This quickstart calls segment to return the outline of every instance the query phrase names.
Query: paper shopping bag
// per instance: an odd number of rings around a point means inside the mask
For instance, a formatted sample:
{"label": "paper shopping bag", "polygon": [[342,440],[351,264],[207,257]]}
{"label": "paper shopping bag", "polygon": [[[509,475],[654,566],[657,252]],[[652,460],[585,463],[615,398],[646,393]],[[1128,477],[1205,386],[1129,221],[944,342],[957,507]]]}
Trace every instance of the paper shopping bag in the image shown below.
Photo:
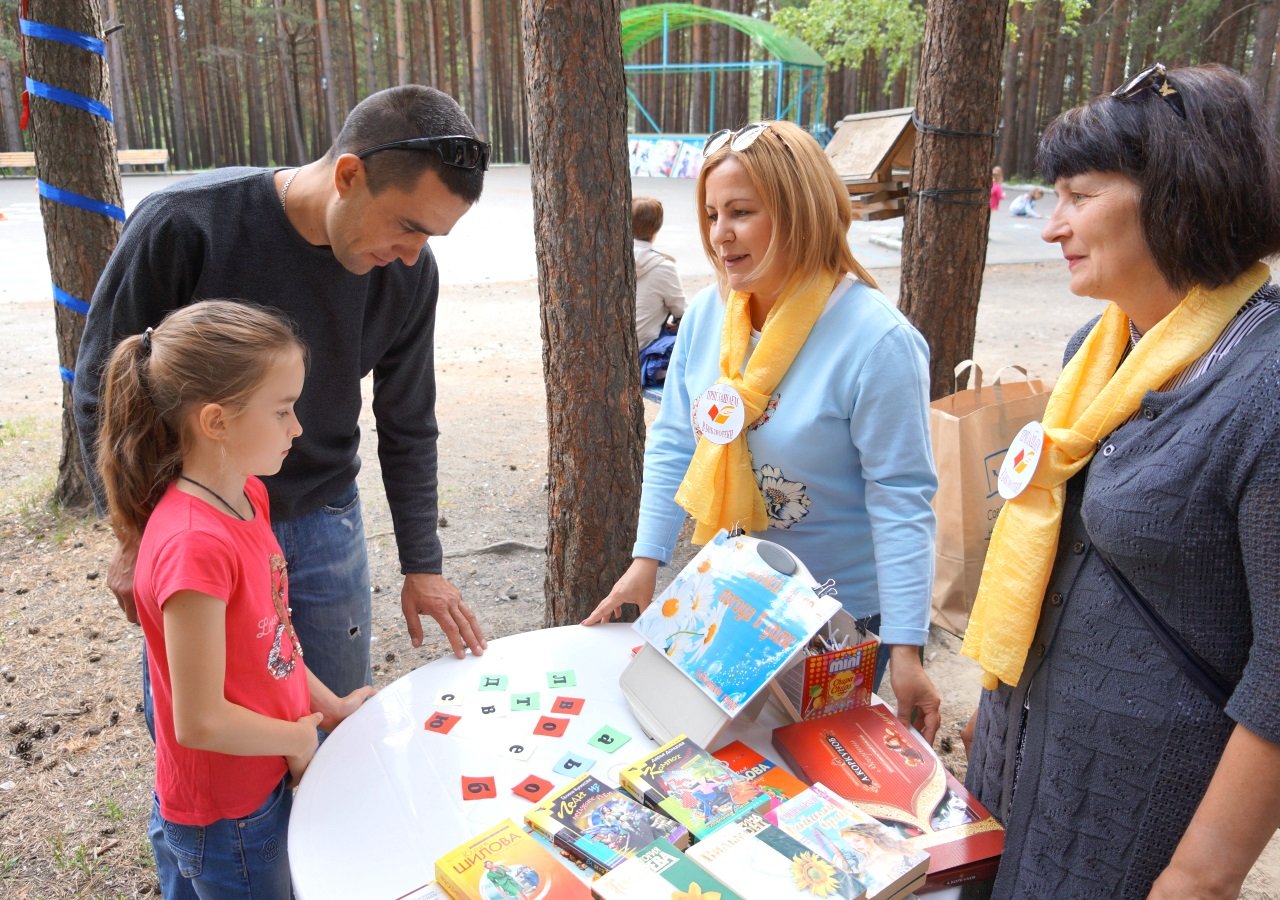
{"label": "paper shopping bag", "polygon": [[[932,402],[930,412],[931,435],[939,485],[934,501],[937,524],[932,623],[962,638],[975,598],[990,537],[1003,501],[997,490],[997,478],[1003,458],[1013,438],[1026,423],[1042,418],[1053,383],[1029,377],[1021,366],[1005,366],[992,384],[983,384],[981,367],[967,359],[956,367],[957,380],[966,369],[972,369],[972,386]],[[1005,380],[1005,373],[1017,373],[1015,380]]]}

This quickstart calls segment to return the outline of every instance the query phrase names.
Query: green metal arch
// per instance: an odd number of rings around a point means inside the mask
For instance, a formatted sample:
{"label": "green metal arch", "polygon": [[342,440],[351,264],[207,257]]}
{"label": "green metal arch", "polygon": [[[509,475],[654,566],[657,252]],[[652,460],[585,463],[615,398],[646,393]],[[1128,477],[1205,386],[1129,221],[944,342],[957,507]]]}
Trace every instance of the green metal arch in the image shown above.
{"label": "green metal arch", "polygon": [[716,23],[726,25],[748,35],[771,55],[782,62],[797,66],[825,68],[825,61],[814,49],[800,39],[784,34],[768,21],[722,10],[683,3],[661,3],[625,9],[620,13],[622,48],[624,58],[646,44],[668,32],[686,29],[702,23]]}

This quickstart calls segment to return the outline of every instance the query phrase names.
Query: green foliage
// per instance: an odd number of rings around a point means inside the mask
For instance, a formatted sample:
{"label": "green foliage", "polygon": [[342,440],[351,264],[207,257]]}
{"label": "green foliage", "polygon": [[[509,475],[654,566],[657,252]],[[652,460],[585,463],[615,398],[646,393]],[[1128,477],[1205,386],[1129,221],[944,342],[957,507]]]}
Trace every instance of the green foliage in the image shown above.
{"label": "green foliage", "polygon": [[[1090,0],[1059,0],[1064,14],[1063,22],[1058,30],[1059,34],[1073,36],[1079,34],[1080,24],[1084,11],[1094,5]],[[1013,23],[1011,16],[1006,19],[1006,32],[1008,41],[1015,41],[1018,36],[1018,30]],[[1009,8],[1012,13],[1013,3],[1017,3],[1029,10],[1033,10],[1038,4],[1046,0],[1013,0]]]}
{"label": "green foliage", "polygon": [[925,18],[925,3],[920,0],[812,0],[778,9],[771,20],[782,30],[803,40],[824,56],[830,65],[854,68],[861,66],[868,50],[874,50],[887,63],[889,80],[911,63],[913,52],[922,40]]}
{"label": "green foliage", "polygon": [[1153,19],[1144,9],[1144,15],[1135,20],[1133,28],[1135,34],[1152,33],[1151,46],[1156,48],[1155,60],[1171,65],[1200,62],[1204,49],[1204,44],[1209,24],[1217,13],[1221,4],[1216,0],[1183,0],[1174,10],[1162,10],[1163,15]]}

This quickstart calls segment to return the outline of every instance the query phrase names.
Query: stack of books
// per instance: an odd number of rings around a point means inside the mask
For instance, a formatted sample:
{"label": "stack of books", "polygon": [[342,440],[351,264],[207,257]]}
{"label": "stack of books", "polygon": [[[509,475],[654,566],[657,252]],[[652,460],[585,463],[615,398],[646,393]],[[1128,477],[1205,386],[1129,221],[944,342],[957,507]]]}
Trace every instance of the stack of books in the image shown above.
{"label": "stack of books", "polygon": [[[597,898],[601,900],[720,894],[721,900],[787,900],[792,897],[836,900],[898,900],[923,883],[929,856],[819,783],[809,787],[742,743],[728,746],[713,755],[683,736],[621,770],[622,790],[586,774],[545,798],[524,816],[533,833],[507,819],[438,859],[435,868],[437,883],[454,900],[493,900],[498,897]],[[590,885],[570,867],[576,864],[600,874]]]}
{"label": "stack of books", "polygon": [[930,861],[927,878],[919,893],[993,879],[1004,846],[1004,831],[988,810],[947,771],[930,747],[886,706],[877,704],[777,728],[773,734],[774,748],[795,773],[810,781],[818,781],[900,835],[911,849],[928,852]]}

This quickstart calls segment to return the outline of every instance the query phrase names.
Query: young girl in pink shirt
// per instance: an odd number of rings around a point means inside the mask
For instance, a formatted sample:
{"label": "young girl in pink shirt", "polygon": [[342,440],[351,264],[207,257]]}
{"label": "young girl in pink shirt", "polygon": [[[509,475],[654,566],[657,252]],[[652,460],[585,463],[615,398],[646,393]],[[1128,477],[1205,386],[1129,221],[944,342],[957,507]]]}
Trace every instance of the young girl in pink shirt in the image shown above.
{"label": "young girl in pink shirt", "polygon": [[170,313],[158,327],[122,340],[106,366],[98,461],[116,534],[141,541],[135,573],[135,597],[147,644],[156,723],[156,781],[150,835],[164,898],[290,897],[287,832],[293,785],[301,778],[317,749],[317,728],[332,729],[374,692],[367,686],[339,699],[308,671],[291,621],[285,560],[270,528],[266,488],[257,476],[276,474],[301,428],[292,408],[303,388],[307,351],[288,323],[262,308],[224,301],[202,301]]}

